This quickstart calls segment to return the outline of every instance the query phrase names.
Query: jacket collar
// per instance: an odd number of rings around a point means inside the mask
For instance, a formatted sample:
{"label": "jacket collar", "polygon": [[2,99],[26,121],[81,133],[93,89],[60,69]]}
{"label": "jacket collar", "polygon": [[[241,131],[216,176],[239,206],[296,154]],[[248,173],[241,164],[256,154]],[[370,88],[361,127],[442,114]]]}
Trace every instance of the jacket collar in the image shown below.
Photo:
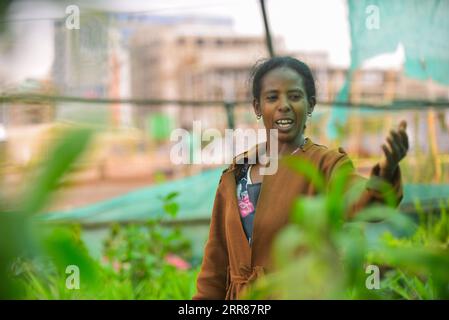
{"label": "jacket collar", "polygon": [[[258,160],[258,152],[259,148],[261,148],[265,142],[262,143],[258,144],[257,144],[248,150],[238,155],[233,158],[233,161],[229,168],[229,171],[235,170],[238,166],[248,162],[249,159],[256,159],[257,162]],[[306,137],[306,143],[300,149],[301,152],[307,152],[314,143],[312,142],[310,138]]]}

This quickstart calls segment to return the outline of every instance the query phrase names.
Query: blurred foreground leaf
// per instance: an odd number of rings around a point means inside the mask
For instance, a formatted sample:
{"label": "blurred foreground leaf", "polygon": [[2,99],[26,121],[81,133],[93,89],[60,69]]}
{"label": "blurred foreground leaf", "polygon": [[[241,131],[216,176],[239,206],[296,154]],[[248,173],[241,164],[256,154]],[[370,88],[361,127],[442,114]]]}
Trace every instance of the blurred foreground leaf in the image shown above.
{"label": "blurred foreground leaf", "polygon": [[[13,262],[21,256],[39,254],[40,245],[42,240],[42,235],[36,227],[37,222],[33,219],[33,215],[38,212],[47,204],[53,192],[64,175],[71,169],[73,164],[79,157],[89,141],[93,131],[87,129],[69,129],[63,131],[61,137],[38,168],[36,172],[26,179],[27,185],[23,195],[17,197],[21,200],[19,204],[15,203],[9,199],[1,198],[0,207],[0,284],[0,298],[19,298],[22,293],[19,288],[11,279]],[[60,251],[49,250],[50,255],[55,254],[58,260]],[[66,249],[70,248],[67,244]]]}

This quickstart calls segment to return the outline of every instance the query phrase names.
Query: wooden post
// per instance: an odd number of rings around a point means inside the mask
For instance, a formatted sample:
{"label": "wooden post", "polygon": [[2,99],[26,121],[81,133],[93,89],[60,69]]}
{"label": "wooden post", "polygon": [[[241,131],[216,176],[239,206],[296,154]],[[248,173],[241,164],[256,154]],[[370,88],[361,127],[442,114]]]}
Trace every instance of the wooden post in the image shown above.
{"label": "wooden post", "polygon": [[435,117],[435,112],[434,110],[429,108],[427,120],[428,124],[428,129],[430,149],[435,168],[434,181],[434,182],[439,183],[441,180],[441,174],[442,174],[440,165],[438,148],[436,132]]}

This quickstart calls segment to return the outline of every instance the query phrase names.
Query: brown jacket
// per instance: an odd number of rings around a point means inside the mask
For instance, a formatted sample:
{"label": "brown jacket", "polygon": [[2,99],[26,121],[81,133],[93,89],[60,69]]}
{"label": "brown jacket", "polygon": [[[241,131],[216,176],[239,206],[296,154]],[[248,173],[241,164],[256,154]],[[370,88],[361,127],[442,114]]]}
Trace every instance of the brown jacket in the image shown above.
{"label": "brown jacket", "polygon": [[[235,173],[240,168],[236,162],[237,156],[233,164],[223,172],[216,193],[211,220],[209,235],[200,272],[197,281],[197,292],[192,299],[238,299],[243,288],[269,269],[270,263],[269,255],[271,244],[277,232],[288,223],[290,210],[294,200],[299,195],[310,195],[317,194],[310,182],[300,175],[295,173],[288,167],[280,163],[277,172],[273,175],[264,176],[259,198],[257,203],[254,224],[252,246],[250,247],[244,232],[237,203]],[[327,179],[335,169],[343,164],[353,164],[342,148],[331,150],[324,146],[315,144],[309,138],[303,148],[296,152],[295,156],[306,158],[317,165]],[[348,213],[348,218],[367,205],[376,202],[383,202],[383,198],[379,192],[367,186],[361,197]],[[398,167],[391,182],[399,203],[402,198],[401,174]],[[371,176],[379,176],[379,166],[377,165],[372,169]],[[258,151],[256,147],[239,156],[247,157],[252,153]],[[357,175],[354,170],[351,181],[355,181],[363,178]]]}

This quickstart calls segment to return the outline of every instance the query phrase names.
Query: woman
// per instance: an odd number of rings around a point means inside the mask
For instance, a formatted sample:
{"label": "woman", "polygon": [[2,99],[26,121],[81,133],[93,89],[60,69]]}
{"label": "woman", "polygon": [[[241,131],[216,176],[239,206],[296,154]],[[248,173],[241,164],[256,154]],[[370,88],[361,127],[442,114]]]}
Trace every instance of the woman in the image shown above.
{"label": "woman", "polygon": [[[277,172],[272,175],[261,175],[259,170],[262,165],[258,162],[252,165],[238,161],[242,157],[246,160],[258,153],[256,147],[236,157],[230,167],[223,172],[216,194],[212,215],[209,237],[206,246],[202,265],[197,282],[197,292],[193,299],[238,299],[243,288],[270,268],[270,246],[277,232],[287,224],[291,206],[295,198],[300,195],[312,195],[316,193],[310,182],[280,163]],[[278,157],[292,155],[308,160],[317,165],[328,181],[337,168],[349,164],[353,170],[352,162],[341,148],[331,150],[304,137],[307,119],[312,115],[316,101],[315,82],[307,65],[291,57],[276,57],[265,61],[254,69],[252,80],[253,107],[257,118],[262,118],[267,131],[266,154],[270,154],[269,129],[278,129]],[[374,166],[371,172],[371,177],[377,177],[391,184],[396,195],[397,203],[402,199],[401,175],[398,163],[408,152],[408,138],[405,130],[407,125],[403,120],[397,130],[391,130],[382,148],[383,156],[379,163]],[[364,207],[375,202],[386,202],[381,193],[372,184],[367,184],[361,196],[347,214],[348,218]],[[352,170],[350,182],[363,179]]]}

